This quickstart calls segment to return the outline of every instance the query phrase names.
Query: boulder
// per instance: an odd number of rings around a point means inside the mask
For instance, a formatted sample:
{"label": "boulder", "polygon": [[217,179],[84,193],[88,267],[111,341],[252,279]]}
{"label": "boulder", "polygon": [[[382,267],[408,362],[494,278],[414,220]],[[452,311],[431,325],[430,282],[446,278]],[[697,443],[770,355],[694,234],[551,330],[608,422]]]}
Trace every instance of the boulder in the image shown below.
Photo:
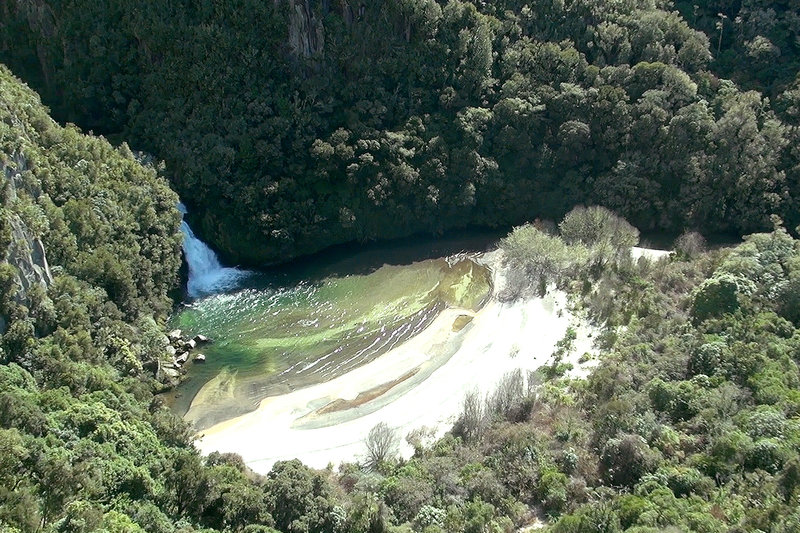
{"label": "boulder", "polygon": [[167,368],[162,368],[163,374],[170,378],[178,378],[180,374],[180,373],[177,369]]}
{"label": "boulder", "polygon": [[176,363],[181,365],[187,362],[188,360],[188,353],[184,352],[183,352],[179,354],[178,354],[175,360]]}
{"label": "boulder", "polygon": [[168,334],[168,338],[172,341],[176,341],[181,339],[182,335],[182,330],[178,329],[177,329],[170,331]]}
{"label": "boulder", "polygon": [[183,345],[185,349],[190,350],[195,348],[197,344],[195,340],[191,339],[193,340],[186,341]]}
{"label": "boulder", "polygon": [[195,356],[194,361],[198,363],[202,363],[206,362],[206,357],[204,354],[200,353],[199,353]]}
{"label": "boulder", "polygon": [[204,335],[200,334],[194,336],[192,340],[197,344],[203,344],[208,343],[212,340],[211,339]]}
{"label": "boulder", "polygon": [[167,345],[165,349],[166,353],[171,356],[175,356],[176,352],[176,348],[174,346],[170,345]]}

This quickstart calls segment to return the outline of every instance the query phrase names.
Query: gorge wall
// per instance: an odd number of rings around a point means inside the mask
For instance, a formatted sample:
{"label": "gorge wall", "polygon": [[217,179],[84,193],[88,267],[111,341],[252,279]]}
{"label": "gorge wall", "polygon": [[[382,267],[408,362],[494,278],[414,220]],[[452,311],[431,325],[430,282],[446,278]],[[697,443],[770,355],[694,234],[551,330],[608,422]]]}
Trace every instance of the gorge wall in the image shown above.
{"label": "gorge wall", "polygon": [[[124,139],[164,160],[170,181],[190,208],[192,227],[234,265],[282,262],[339,243],[397,237],[470,225],[507,226],[538,217],[557,219],[576,204],[602,204],[614,210],[643,230],[745,233],[770,227],[769,214],[779,214],[792,229],[799,222],[800,160],[797,112],[800,90],[789,81],[769,88],[771,99],[717,76],[716,46],[677,13],[643,0],[610,5],[594,0],[564,2],[508,0],[489,4],[465,1],[356,2],[238,0],[226,3],[155,2],[143,11],[121,1],[57,3],[14,0],[3,7],[7,22],[0,27],[0,58],[42,92],[58,118],[118,139]],[[783,54],[794,54],[794,47],[775,41]],[[772,3],[779,19],[786,10]]]}

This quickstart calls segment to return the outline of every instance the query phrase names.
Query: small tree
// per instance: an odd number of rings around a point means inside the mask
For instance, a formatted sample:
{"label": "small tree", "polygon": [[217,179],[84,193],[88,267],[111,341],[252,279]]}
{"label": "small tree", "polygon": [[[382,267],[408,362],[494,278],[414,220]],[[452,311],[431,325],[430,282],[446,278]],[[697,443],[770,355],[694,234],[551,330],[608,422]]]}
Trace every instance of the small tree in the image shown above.
{"label": "small tree", "polygon": [[421,455],[424,451],[425,447],[435,441],[436,431],[435,433],[435,428],[423,426],[413,430],[406,435],[406,442],[413,447],[415,456]]}
{"label": "small tree", "polygon": [[480,395],[478,390],[473,390],[466,393],[462,405],[462,412],[453,429],[454,435],[462,437],[467,442],[471,442],[478,439],[482,434],[486,425],[486,415]]}
{"label": "small tree", "polygon": [[603,447],[600,456],[600,468],[606,482],[614,485],[631,487],[636,484],[643,475],[655,471],[660,461],[660,454],[649,447],[641,436],[633,434],[623,434],[616,438],[609,439]]}
{"label": "small tree", "polygon": [[508,420],[513,420],[517,418],[525,396],[524,379],[521,370],[517,370],[506,373],[497,384],[495,389],[491,396],[487,398],[486,407],[486,415]]}
{"label": "small tree", "polygon": [[598,206],[592,206],[587,208],[579,206],[570,211],[559,225],[561,236],[566,243],[570,244],[581,243],[591,247],[607,242],[615,251],[626,251],[636,245],[639,239],[639,231],[625,220],[604,207]]}
{"label": "small tree", "polygon": [[[800,324],[800,269],[790,273],[788,282],[784,285],[778,297],[778,311],[781,316],[792,322],[798,327]],[[797,264],[800,267],[800,259]]]}
{"label": "small tree", "polygon": [[740,306],[740,295],[748,296],[755,292],[755,285],[750,281],[728,273],[721,273],[704,281],[693,293],[691,308],[691,314],[696,324],[708,318],[719,316],[726,313],[734,313]]}
{"label": "small tree", "polygon": [[[557,282],[569,271],[581,263],[584,249],[579,247],[568,248],[560,237],[548,235],[531,225],[524,225],[515,228],[509,235],[500,241],[500,247],[504,251],[507,263],[513,270],[524,274],[521,278],[510,276],[508,280],[517,282],[524,281],[525,286],[532,284],[538,288],[538,292],[543,295],[547,284],[551,282]],[[517,295],[522,294],[525,288],[509,287],[511,293]]]}
{"label": "small tree", "polygon": [[372,470],[377,469],[379,465],[394,458],[398,452],[398,445],[399,439],[395,430],[391,428],[384,422],[380,422],[370,430],[366,438],[365,444],[367,449],[366,466]]}
{"label": "small tree", "polygon": [[707,245],[705,238],[699,232],[685,232],[675,241],[674,248],[680,258],[693,259],[706,251]]}

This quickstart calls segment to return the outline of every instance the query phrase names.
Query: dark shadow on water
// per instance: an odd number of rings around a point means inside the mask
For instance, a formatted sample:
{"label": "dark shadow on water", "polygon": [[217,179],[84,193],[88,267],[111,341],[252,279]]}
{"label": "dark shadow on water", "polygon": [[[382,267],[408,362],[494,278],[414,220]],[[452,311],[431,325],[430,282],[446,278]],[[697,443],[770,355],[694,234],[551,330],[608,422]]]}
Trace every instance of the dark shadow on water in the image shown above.
{"label": "dark shadow on water", "polygon": [[493,249],[499,240],[508,234],[510,228],[489,229],[485,228],[472,228],[449,232],[439,238],[428,235],[420,235],[388,241],[372,242],[364,244],[348,243],[334,246],[312,255],[303,257],[282,265],[266,267],[257,271],[253,271],[254,275],[242,280],[236,289],[249,288],[282,287],[294,285],[300,282],[311,283],[318,282],[330,277],[342,277],[350,275],[365,275],[375,271],[384,265],[408,265],[415,262],[449,256],[460,253],[483,252]]}
{"label": "dark shadow on water", "polygon": [[[444,257],[464,252],[484,252],[495,248],[500,240],[511,232],[511,227],[490,228],[482,227],[471,227],[449,231],[438,237],[422,234],[386,241],[374,241],[367,243],[352,242],[333,246],[314,254],[296,259],[289,263],[265,267],[256,271],[272,279],[280,285],[294,284],[300,281],[312,282],[331,277],[369,274],[386,264],[395,265],[406,265],[419,261]],[[641,232],[639,246],[668,250],[672,249],[679,233],[660,231]],[[717,233],[704,236],[709,246],[715,248],[738,244],[743,239],[736,233]]]}
{"label": "dark shadow on water", "polygon": [[[276,289],[293,286],[299,283],[317,283],[327,278],[370,274],[384,265],[406,265],[419,261],[444,257],[460,253],[488,251],[496,247],[499,241],[511,231],[511,227],[491,228],[475,226],[460,229],[450,230],[439,237],[426,233],[385,241],[372,241],[365,243],[352,242],[332,246],[314,254],[298,258],[288,263],[248,270],[251,274],[238,281],[234,287],[219,292],[233,292],[244,289]],[[679,233],[651,230],[641,232],[639,247],[672,250]],[[735,245],[741,242],[741,236],[734,233],[717,233],[704,236],[710,249]],[[183,304],[196,300],[188,296],[186,289],[186,272],[181,272],[181,288],[173,294],[176,310]]]}
{"label": "dark shadow on water", "polygon": [[[463,253],[488,251],[496,247],[498,242],[511,231],[510,227],[493,228],[471,227],[447,232],[440,237],[424,234],[386,241],[373,241],[366,243],[352,242],[333,246],[314,254],[296,259],[288,263],[249,270],[252,274],[240,280],[230,292],[246,289],[257,289],[289,287],[301,282],[316,283],[328,278],[370,274],[386,264],[393,265],[407,265],[415,262]],[[641,234],[639,246],[660,249],[672,249],[675,241],[679,235],[672,232],[648,231]],[[741,237],[735,234],[720,233],[706,236],[710,248],[729,246],[741,242]],[[183,292],[183,302],[189,302],[194,299],[187,297],[184,279]]]}

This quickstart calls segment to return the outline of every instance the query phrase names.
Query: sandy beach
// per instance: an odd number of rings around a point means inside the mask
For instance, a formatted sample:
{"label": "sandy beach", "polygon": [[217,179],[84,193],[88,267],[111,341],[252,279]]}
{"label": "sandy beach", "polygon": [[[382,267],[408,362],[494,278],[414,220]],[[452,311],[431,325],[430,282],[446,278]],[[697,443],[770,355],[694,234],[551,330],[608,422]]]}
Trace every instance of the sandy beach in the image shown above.
{"label": "sandy beach", "polygon": [[631,255],[634,260],[638,260],[639,258],[643,257],[651,261],[659,261],[657,260],[670,256],[674,251],[637,247],[633,247],[631,250]]}
{"label": "sandy beach", "polygon": [[[214,451],[238,453],[256,472],[267,473],[275,461],[296,458],[311,466],[320,468],[360,459],[365,451],[364,440],[370,429],[380,422],[387,422],[403,438],[411,431],[424,426],[433,429],[437,437],[447,431],[457,419],[465,393],[476,389],[486,394],[506,373],[516,369],[533,370],[549,362],[556,343],[564,337],[568,327],[575,327],[578,335],[570,362],[575,362],[584,352],[591,351],[591,328],[581,324],[568,310],[565,293],[553,291],[543,297],[505,303],[493,298],[478,312],[455,308],[444,310],[425,330],[372,362],[330,381],[263,400],[255,411],[218,424],[203,431],[196,443],[203,454]],[[503,286],[503,273],[499,253],[491,252],[482,259],[492,268],[495,288]],[[403,442],[400,453],[408,457],[412,449]]]}

